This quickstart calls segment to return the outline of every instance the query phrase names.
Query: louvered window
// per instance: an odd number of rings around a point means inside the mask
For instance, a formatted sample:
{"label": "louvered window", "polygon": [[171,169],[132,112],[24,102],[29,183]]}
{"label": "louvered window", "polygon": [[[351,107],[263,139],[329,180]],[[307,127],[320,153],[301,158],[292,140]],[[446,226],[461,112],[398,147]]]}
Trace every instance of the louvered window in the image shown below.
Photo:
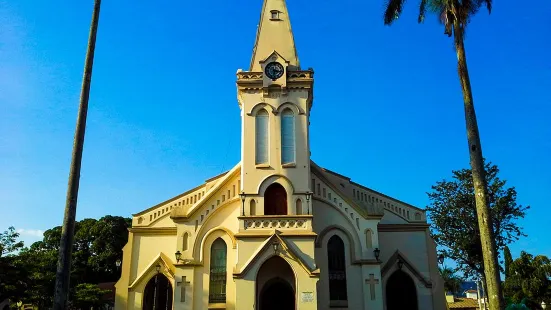
{"label": "louvered window", "polygon": [[268,163],[268,138],[269,140],[268,134],[269,130],[268,126],[269,122],[269,118],[268,114],[266,110],[262,109],[257,114],[255,119],[256,123],[256,134],[255,138],[256,148],[256,158],[255,160],[256,164],[264,164]]}
{"label": "louvered window", "polygon": [[289,109],[283,110],[281,121],[281,128],[282,160],[282,164],[295,163],[295,118],[293,112]]}

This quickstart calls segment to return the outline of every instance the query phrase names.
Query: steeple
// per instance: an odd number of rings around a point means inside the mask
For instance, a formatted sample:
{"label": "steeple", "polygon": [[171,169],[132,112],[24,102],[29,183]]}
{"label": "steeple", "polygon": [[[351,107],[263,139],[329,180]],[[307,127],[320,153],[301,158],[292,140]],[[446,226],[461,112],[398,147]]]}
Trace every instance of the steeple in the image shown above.
{"label": "steeple", "polygon": [[284,58],[292,69],[298,69],[299,63],[290,22],[290,20],[285,0],[264,0],[260,20],[257,31],[256,39],[249,71],[257,72],[262,71],[260,62],[268,57],[275,51]]}

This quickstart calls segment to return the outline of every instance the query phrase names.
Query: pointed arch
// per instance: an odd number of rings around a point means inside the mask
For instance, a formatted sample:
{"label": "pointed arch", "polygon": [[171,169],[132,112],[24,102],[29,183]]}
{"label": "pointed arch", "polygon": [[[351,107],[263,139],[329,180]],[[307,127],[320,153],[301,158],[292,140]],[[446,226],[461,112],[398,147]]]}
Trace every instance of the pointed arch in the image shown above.
{"label": "pointed arch", "polygon": [[365,230],[365,240],[366,244],[365,244],[367,249],[373,248],[373,231],[369,228]]}
{"label": "pointed arch", "polygon": [[386,285],[386,295],[385,293],[387,310],[398,310],[405,309],[418,310],[418,303],[417,290],[413,279],[405,272],[399,269],[394,272],[388,279]]}
{"label": "pointed arch", "polygon": [[144,310],[151,310],[172,309],[173,297],[173,289],[171,284],[169,280],[163,273],[158,273],[150,279],[146,285],[143,293],[142,308]]}
{"label": "pointed arch", "polygon": [[347,288],[346,271],[345,248],[344,242],[342,240],[338,235],[333,235],[329,240],[327,246],[328,265],[329,281],[329,292],[331,301],[347,301]]}
{"label": "pointed arch", "polygon": [[226,303],[226,292],[227,270],[227,246],[222,238],[218,238],[212,243],[210,253],[211,251],[209,269],[209,303]]}

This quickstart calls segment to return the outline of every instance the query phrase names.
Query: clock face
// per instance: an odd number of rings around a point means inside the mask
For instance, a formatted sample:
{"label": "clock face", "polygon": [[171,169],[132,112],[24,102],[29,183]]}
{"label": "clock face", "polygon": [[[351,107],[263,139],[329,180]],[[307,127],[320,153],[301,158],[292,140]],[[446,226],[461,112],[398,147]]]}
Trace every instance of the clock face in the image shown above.
{"label": "clock face", "polygon": [[268,77],[273,80],[275,80],[279,78],[283,75],[284,71],[284,68],[280,63],[276,62],[272,62],[268,64],[267,64],[265,68],[265,72]]}

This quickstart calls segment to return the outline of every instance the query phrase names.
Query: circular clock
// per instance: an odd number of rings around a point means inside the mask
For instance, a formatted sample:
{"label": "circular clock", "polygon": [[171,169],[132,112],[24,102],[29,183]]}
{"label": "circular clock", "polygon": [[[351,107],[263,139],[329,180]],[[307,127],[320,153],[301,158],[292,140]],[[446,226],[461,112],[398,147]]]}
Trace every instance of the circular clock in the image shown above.
{"label": "circular clock", "polygon": [[283,75],[284,71],[284,68],[280,63],[276,62],[272,62],[268,64],[267,64],[265,68],[265,72],[268,77],[273,80],[275,80],[279,78]]}

